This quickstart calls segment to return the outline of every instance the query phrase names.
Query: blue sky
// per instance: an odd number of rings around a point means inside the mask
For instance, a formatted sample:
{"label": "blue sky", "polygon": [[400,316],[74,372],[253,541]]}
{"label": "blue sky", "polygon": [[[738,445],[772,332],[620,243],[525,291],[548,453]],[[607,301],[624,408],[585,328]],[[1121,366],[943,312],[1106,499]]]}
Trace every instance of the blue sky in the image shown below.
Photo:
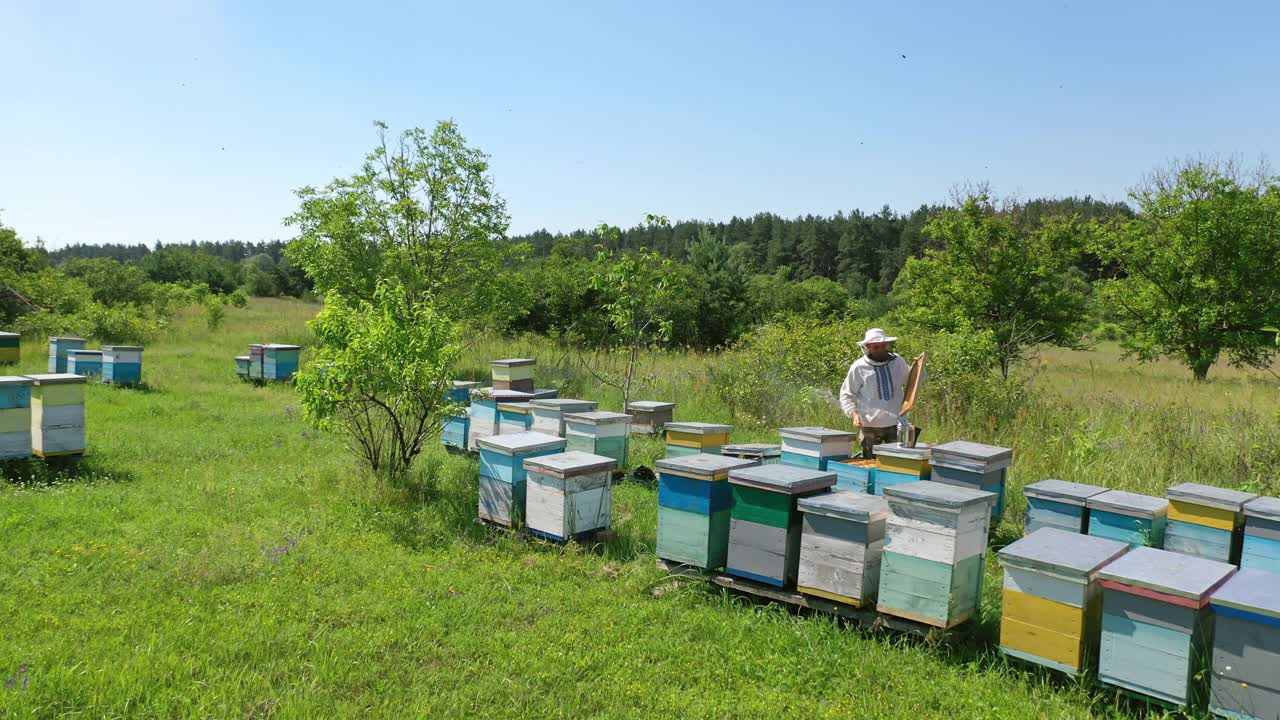
{"label": "blue sky", "polygon": [[470,141],[492,155],[492,176],[512,215],[512,232],[639,222],[647,211],[678,218],[722,219],[767,210],[789,216],[944,201],[957,183],[989,180],[1000,194],[1026,197],[1080,193],[1120,200],[1145,172],[1177,156],[1225,154],[1253,161],[1280,156],[1280,57],[1276,45],[1280,6],[1274,3],[1138,2],[584,2],[382,3],[266,2],[10,2],[0,2],[0,221],[49,244],[288,238],[280,220],[296,207],[292,189],[352,172],[375,139],[372,121],[429,127],[441,118],[455,118]]}

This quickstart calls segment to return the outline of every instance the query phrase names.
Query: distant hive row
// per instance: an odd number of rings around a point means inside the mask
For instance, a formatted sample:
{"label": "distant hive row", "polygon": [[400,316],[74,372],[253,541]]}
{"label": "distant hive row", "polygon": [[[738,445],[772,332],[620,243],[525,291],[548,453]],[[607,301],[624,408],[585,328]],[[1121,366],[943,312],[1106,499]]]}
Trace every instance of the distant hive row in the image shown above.
{"label": "distant hive row", "polygon": [[52,337],[49,342],[48,372],[52,374],[68,373],[88,377],[100,377],[104,383],[119,385],[139,385],[142,380],[142,359],[143,347],[130,345],[104,345],[101,350],[86,349],[87,339],[76,337]]}
{"label": "distant hive row", "polygon": [[33,455],[41,457],[83,455],[85,448],[85,377],[66,373],[54,373],[25,376],[0,376],[0,460],[15,460],[29,458]]}
{"label": "distant hive row", "polygon": [[259,382],[272,381],[287,381],[292,379],[299,369],[301,347],[297,345],[267,343],[267,344],[249,344],[249,355],[236,356],[237,374],[242,380]]}

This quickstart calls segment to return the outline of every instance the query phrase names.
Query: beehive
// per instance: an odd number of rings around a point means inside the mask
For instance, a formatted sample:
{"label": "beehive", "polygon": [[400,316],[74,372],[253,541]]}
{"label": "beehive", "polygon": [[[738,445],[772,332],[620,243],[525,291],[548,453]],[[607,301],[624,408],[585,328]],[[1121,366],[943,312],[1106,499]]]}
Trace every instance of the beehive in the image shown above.
{"label": "beehive", "polygon": [[464,404],[469,404],[471,397],[471,392],[481,387],[481,383],[474,381],[452,380],[452,387],[448,393],[448,397],[452,402]]}
{"label": "beehive", "polygon": [[927,481],[921,481],[884,488],[891,514],[887,522],[877,608],[880,612],[943,628],[949,628],[975,617],[980,607],[984,560],[992,506],[998,501],[994,494],[970,488]]}
{"label": "beehive", "polygon": [[883,488],[930,479],[931,469],[929,460],[931,448],[926,444],[921,444],[914,448],[902,446],[895,442],[876,445],[872,448],[875,456],[875,484],[872,490],[872,494],[883,494]]}
{"label": "beehive", "polygon": [[798,574],[800,542],[803,523],[797,505],[798,499],[827,492],[836,480],[832,473],[784,464],[774,464],[731,470],[728,477],[733,496],[730,514],[729,539],[726,568],[728,574],[783,588],[794,587]]}
{"label": "beehive", "polygon": [[29,377],[17,376],[0,376],[0,460],[7,460],[29,458],[32,454],[32,431],[31,406],[33,381]]}
{"label": "beehive", "polygon": [[1167,492],[1169,503],[1163,549],[1234,564],[1239,562],[1244,521],[1243,508],[1246,503],[1257,498],[1256,494],[1192,483],[1184,483],[1169,488]]}
{"label": "beehive", "polygon": [[1098,678],[1105,685],[1126,689],[1172,705],[1185,706],[1201,693],[1204,677],[1199,673],[1201,663],[1208,660],[1212,639],[1212,617],[1207,607],[1211,594],[1236,571],[1234,566],[1197,557],[1140,546],[1099,570],[1104,597]]}
{"label": "beehive", "polygon": [[827,472],[829,461],[848,459],[851,455],[852,444],[856,436],[855,433],[822,427],[792,427],[780,429],[782,452],[782,463]]}
{"label": "beehive", "polygon": [[1280,574],[1280,498],[1262,497],[1247,503],[1244,508],[1245,524],[1240,566]]}
{"label": "beehive", "polygon": [[665,425],[672,421],[676,404],[671,402],[649,401],[633,401],[626,406],[626,411],[634,417],[631,426],[631,432],[638,434],[656,434],[661,432]]}
{"label": "beehive", "polygon": [[526,459],[524,463],[527,474],[526,489],[526,527],[531,533],[561,542],[608,528],[611,522],[611,479],[616,463],[612,458],[581,452],[571,451]]}
{"label": "beehive", "polygon": [[1086,503],[1090,497],[1106,492],[1107,488],[1053,479],[1049,479],[1028,485],[1023,490],[1028,504],[1024,531],[1029,534],[1043,527],[1053,527],[1076,533],[1087,533],[1089,513]]}
{"label": "beehive", "polygon": [[462,450],[468,449],[469,441],[470,418],[466,410],[459,408],[445,418],[441,433],[441,439],[444,446]]}
{"label": "beehive", "polygon": [[498,390],[490,388],[479,388],[471,391],[472,400],[468,410],[469,419],[468,442],[468,450],[478,450],[478,439],[500,435],[498,404],[528,402],[529,394],[516,391]]}
{"label": "beehive", "polygon": [[781,462],[781,449],[779,445],[760,443],[742,443],[722,446],[721,454],[725,456],[754,460],[761,464],[777,464]]}
{"label": "beehive", "polygon": [[629,431],[630,415],[604,411],[592,411],[583,413],[566,413],[562,415],[565,423],[565,438],[568,444],[568,449],[600,455],[614,459],[620,468],[625,468],[628,463]]}
{"label": "beehive", "polygon": [[33,454],[44,457],[84,454],[85,448],[86,425],[85,408],[85,376],[71,374],[56,373],[27,376],[33,381],[31,392],[31,424],[30,429]]}
{"label": "beehive", "polygon": [[525,432],[531,429],[533,419],[531,402],[527,401],[520,402],[500,402],[496,405],[498,420],[498,434],[502,435]]}
{"label": "beehive", "polygon": [[18,333],[4,332],[0,332],[0,365],[7,364],[17,364],[20,359],[20,336]]}
{"label": "beehive", "polygon": [[264,368],[265,344],[249,344],[249,356],[250,360],[248,378],[256,380],[261,380],[265,379]]}
{"label": "beehive", "polygon": [[1102,603],[1101,586],[1096,580],[1099,569],[1130,550],[1127,544],[1109,539],[1092,537],[1056,527],[1043,527],[998,552],[1004,568],[1003,606],[1000,642],[1001,652],[1075,676],[1092,663],[1098,635]]}
{"label": "beehive", "polygon": [[1210,598],[1211,609],[1214,614],[1214,631],[1209,709],[1213,714],[1227,718],[1268,720],[1280,717],[1280,575],[1256,570],[1242,569],[1223,584]]}
{"label": "beehive", "polygon": [[262,346],[263,354],[262,377],[267,380],[286,381],[292,379],[299,369],[300,355],[301,346],[295,345],[270,343]]}
{"label": "beehive", "polygon": [[1086,502],[1089,513],[1088,535],[1103,537],[1128,543],[1133,547],[1146,546],[1156,548],[1162,548],[1167,520],[1168,501],[1162,498],[1116,490],[1111,490],[1091,496]]}
{"label": "beehive", "polygon": [[884,498],[858,493],[837,491],[800,499],[797,503],[802,519],[797,586],[799,592],[859,607],[871,604],[878,589],[886,520],[890,511]]}
{"label": "beehive", "polygon": [[598,403],[592,401],[572,399],[549,398],[531,401],[532,429],[539,432],[565,437],[565,423],[562,415],[589,412],[597,410]]}
{"label": "beehive", "polygon": [[103,347],[103,357],[102,374],[103,382],[118,385],[135,385],[141,382],[143,346],[108,345]]}
{"label": "beehive", "polygon": [[723,567],[726,559],[729,537],[730,507],[732,503],[732,491],[728,482],[729,471],[757,466],[753,460],[698,453],[691,455],[657,460],[659,484],[658,505],[657,554],[659,558],[711,570]]}
{"label": "beehive", "polygon": [[479,484],[479,516],[483,519],[509,527],[517,527],[523,520],[526,501],[526,487],[527,473],[524,463],[527,459],[560,453],[565,450],[565,439],[540,433],[526,432],[513,434],[478,438],[480,461]]}
{"label": "beehive", "polygon": [[251,356],[247,355],[237,356],[235,358],[237,369],[237,374],[242,380],[246,380],[250,378]]}
{"label": "beehive", "polygon": [[997,503],[992,509],[992,521],[997,524],[1002,518],[1005,505],[1005,492],[1008,469],[1012,462],[1012,449],[966,441],[952,441],[933,446],[930,458],[932,469],[931,479],[938,482],[968,487],[994,493],[997,497]]}
{"label": "beehive", "polygon": [[86,339],[78,337],[50,337],[49,342],[49,357],[48,370],[50,374],[58,374],[67,373],[67,355],[70,350],[84,349],[87,343]]}
{"label": "beehive", "polygon": [[722,446],[729,444],[733,426],[729,425],[699,422],[670,422],[665,425],[666,439],[665,453],[667,457],[681,457],[699,453],[720,454]]}
{"label": "beehive", "polygon": [[845,491],[867,494],[881,494],[876,491],[877,460],[873,459],[857,459],[833,461],[828,462],[828,470],[836,474],[836,482],[835,489]]}
{"label": "beehive", "polygon": [[532,359],[520,358],[510,358],[490,361],[494,390],[510,390],[529,393],[535,390],[533,377],[536,361]]}
{"label": "beehive", "polygon": [[67,373],[79,375],[86,377],[101,376],[103,368],[103,352],[90,350],[70,350],[67,354]]}

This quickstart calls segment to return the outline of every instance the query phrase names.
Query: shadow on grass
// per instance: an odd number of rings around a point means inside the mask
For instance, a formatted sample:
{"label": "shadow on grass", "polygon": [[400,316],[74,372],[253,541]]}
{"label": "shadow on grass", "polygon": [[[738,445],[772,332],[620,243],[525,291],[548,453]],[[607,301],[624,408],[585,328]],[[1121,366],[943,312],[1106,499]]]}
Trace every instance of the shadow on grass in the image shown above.
{"label": "shadow on grass", "polygon": [[147,395],[163,393],[162,391],[146,382],[142,381],[137,383],[102,383],[117,390]]}
{"label": "shadow on grass", "polygon": [[15,485],[32,486],[50,486],[68,483],[121,482],[131,482],[137,478],[130,472],[120,470],[104,463],[93,456],[63,456],[65,457],[39,458],[0,461],[0,478]]}

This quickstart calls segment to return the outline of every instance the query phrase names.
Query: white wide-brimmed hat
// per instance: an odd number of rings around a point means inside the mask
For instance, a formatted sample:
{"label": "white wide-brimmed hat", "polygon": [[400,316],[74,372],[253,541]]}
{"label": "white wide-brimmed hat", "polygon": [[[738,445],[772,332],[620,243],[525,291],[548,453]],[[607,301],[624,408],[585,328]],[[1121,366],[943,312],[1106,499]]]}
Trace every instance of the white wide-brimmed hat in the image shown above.
{"label": "white wide-brimmed hat", "polygon": [[863,341],[857,343],[859,347],[864,347],[868,343],[891,343],[897,341],[897,337],[886,335],[883,329],[877,328],[872,328],[866,331]]}

